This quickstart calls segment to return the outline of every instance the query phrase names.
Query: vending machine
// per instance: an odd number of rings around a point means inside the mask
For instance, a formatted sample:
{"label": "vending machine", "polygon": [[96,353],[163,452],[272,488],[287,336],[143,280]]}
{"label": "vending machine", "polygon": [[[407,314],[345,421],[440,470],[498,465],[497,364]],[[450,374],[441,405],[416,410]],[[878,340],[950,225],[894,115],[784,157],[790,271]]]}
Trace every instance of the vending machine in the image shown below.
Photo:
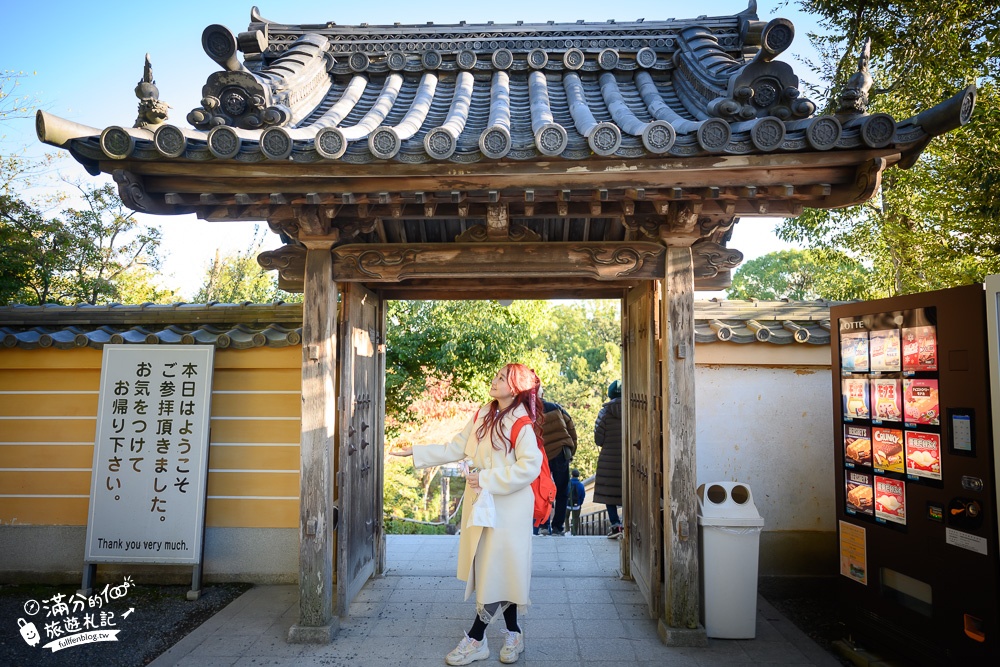
{"label": "vending machine", "polygon": [[1000,584],[996,466],[991,395],[997,396],[997,292],[1000,287],[992,277],[984,284],[832,307],[836,495],[840,565],[838,589],[840,616],[850,636],[859,646],[924,665],[995,664],[1000,655]]}

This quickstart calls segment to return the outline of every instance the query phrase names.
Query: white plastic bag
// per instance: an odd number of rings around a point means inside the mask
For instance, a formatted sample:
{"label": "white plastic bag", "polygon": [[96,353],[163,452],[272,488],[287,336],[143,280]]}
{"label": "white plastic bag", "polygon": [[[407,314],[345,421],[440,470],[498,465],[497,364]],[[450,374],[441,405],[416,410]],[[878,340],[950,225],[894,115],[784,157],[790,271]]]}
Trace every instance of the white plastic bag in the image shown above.
{"label": "white plastic bag", "polygon": [[472,506],[472,513],[469,525],[494,528],[496,520],[496,513],[493,495],[487,489],[482,489],[476,501]]}

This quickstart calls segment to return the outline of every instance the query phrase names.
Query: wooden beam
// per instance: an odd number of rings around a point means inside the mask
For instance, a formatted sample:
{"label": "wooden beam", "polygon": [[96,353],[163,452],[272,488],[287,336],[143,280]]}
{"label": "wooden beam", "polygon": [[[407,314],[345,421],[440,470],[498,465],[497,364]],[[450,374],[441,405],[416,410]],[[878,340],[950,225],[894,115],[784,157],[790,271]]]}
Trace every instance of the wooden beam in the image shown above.
{"label": "wooden beam", "polygon": [[299,622],[289,629],[288,641],[294,643],[330,643],[339,629],[339,618],[334,609],[334,533],[337,523],[337,509],[335,505],[335,434],[337,397],[334,379],[337,375],[337,286],[332,277],[331,241],[317,241],[308,243],[305,259],[305,300],[303,309],[300,464]]}
{"label": "wooden beam", "polygon": [[662,422],[664,491],[663,561],[665,582],[664,614],[659,623],[659,633],[665,644],[673,646],[706,646],[707,642],[704,628],[699,625],[699,576],[696,478],[695,362],[694,349],[694,269],[691,251],[686,248],[668,248],[662,303],[661,304],[661,394],[663,398]]}
{"label": "wooden beam", "polygon": [[419,278],[483,279],[497,277],[550,277],[554,275],[591,278],[601,281],[618,281],[657,278],[662,275],[665,253],[663,246],[655,243],[606,243],[546,242],[502,243],[468,243],[416,244],[406,246],[373,244],[355,244],[338,246],[333,250],[334,262],[333,271],[334,279],[339,282],[390,283]]}

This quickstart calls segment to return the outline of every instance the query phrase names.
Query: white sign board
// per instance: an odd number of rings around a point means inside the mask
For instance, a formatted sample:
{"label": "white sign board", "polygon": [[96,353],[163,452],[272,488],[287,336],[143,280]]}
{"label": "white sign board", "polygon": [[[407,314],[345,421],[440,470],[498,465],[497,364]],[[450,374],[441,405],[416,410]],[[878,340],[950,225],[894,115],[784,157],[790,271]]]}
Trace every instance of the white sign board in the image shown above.
{"label": "white sign board", "polygon": [[104,345],[85,555],[87,563],[129,562],[134,563],[199,564],[201,560],[208,465],[209,436],[214,346]]}

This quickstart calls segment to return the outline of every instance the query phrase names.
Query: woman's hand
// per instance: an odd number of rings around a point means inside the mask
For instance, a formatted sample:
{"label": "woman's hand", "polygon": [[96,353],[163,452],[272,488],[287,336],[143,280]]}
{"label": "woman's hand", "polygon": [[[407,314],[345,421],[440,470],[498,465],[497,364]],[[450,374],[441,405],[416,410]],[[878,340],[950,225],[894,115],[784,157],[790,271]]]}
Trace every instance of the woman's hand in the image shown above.
{"label": "woman's hand", "polygon": [[403,457],[408,456],[412,456],[413,448],[410,446],[394,449],[390,449],[388,453],[393,456]]}
{"label": "woman's hand", "polygon": [[479,481],[480,474],[478,470],[474,472],[470,472],[466,477],[466,483],[468,488],[477,494],[481,491],[481,487]]}

